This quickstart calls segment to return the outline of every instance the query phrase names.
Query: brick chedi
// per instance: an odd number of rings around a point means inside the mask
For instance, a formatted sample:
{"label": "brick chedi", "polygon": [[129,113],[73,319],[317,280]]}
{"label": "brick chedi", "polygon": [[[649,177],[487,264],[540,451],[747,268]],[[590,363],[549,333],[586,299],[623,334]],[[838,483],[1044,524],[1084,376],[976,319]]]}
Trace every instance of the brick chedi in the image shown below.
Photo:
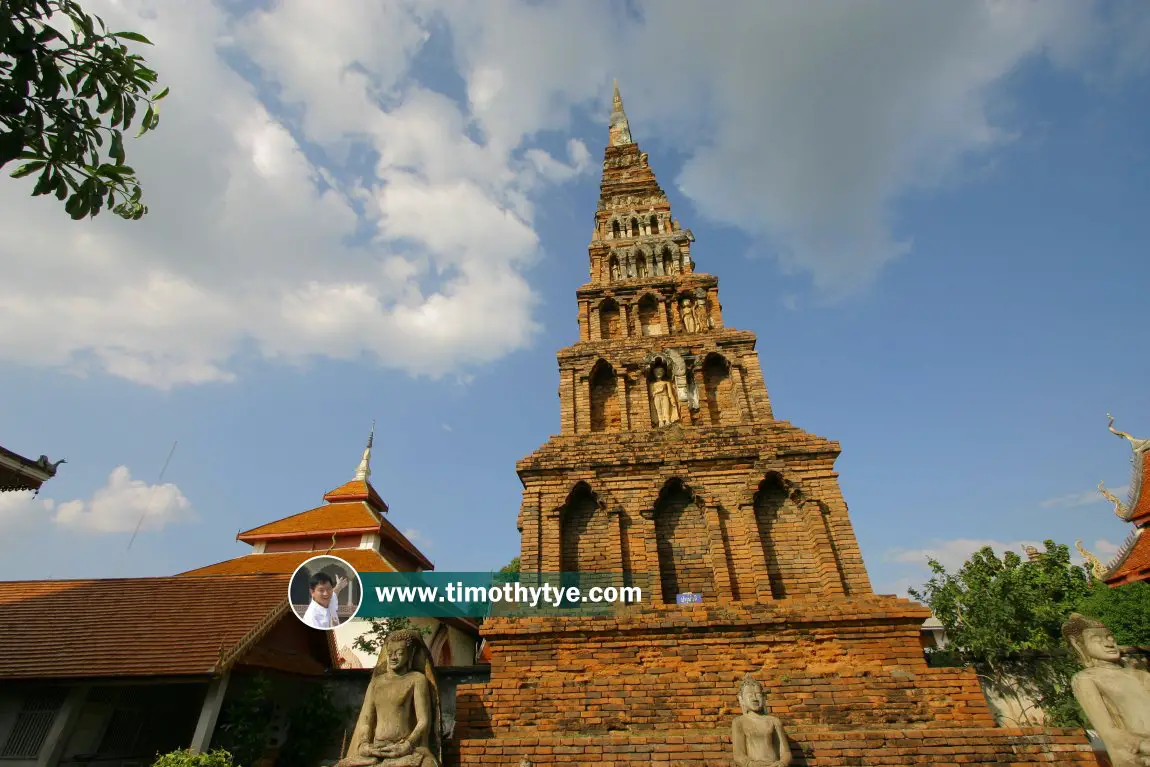
{"label": "brick chedi", "polygon": [[[834,469],[840,445],[775,418],[751,332],[725,327],[716,277],[696,270],[691,230],[682,228],[630,130],[617,86],[590,255],[590,280],[578,290],[579,341],[559,352],[561,432],[516,466],[524,489],[519,519],[522,573],[593,572],[648,586],[642,601],[603,614],[491,619],[482,628],[491,656],[491,682],[458,688],[456,740],[448,745],[447,763],[473,766],[518,765],[524,757],[536,765],[730,765],[730,729],[741,679],[748,673],[763,684],[771,713],[784,721],[798,764],[822,765],[1018,763],[1094,764],[1082,734],[1064,730],[996,728],[973,671],[927,668],[918,634],[930,611],[906,599],[873,594]],[[677,605],[676,594],[702,594],[702,603]]]}

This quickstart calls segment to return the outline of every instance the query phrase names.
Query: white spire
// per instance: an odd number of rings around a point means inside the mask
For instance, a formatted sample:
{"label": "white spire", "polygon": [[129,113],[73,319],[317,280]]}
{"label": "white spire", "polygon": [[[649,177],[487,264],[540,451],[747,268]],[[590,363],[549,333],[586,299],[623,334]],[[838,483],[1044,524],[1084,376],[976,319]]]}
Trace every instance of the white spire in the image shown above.
{"label": "white spire", "polygon": [[374,435],[375,421],[373,420],[370,434],[359,465],[355,474],[355,480],[367,482],[371,474],[370,461]]}

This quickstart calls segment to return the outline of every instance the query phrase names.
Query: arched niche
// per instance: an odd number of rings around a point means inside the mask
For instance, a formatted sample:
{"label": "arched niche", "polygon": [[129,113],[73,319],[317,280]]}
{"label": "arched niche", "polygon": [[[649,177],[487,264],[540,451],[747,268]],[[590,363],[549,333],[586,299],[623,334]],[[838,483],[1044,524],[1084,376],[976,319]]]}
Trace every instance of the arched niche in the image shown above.
{"label": "arched niche", "polygon": [[641,249],[636,248],[634,252],[635,273],[637,278],[645,278],[649,276],[650,272],[648,260],[646,252]]}
{"label": "arched niche", "polygon": [[715,576],[710,557],[710,536],[701,502],[681,479],[675,478],[666,482],[660,492],[654,508],[654,522],[660,577],[664,602],[675,603],[677,593],[701,593],[706,602],[715,598]]}
{"label": "arched niche", "polygon": [[619,338],[623,336],[623,324],[621,316],[621,307],[613,298],[607,297],[598,305],[600,338],[604,340]]}
{"label": "arched niche", "polygon": [[816,594],[821,591],[821,578],[817,566],[819,556],[813,545],[800,508],[778,473],[770,473],[761,482],[754,496],[753,507],[758,535],[765,556],[771,592],[776,599]]}
{"label": "arched niche", "polygon": [[618,219],[612,219],[610,224],[611,226],[611,233],[612,239],[619,239],[621,235],[621,230],[620,223]]}
{"label": "arched niche", "polygon": [[560,568],[563,573],[609,572],[616,559],[612,550],[617,536],[611,528],[611,519],[599,498],[586,482],[579,482],[573,487],[560,511]]}
{"label": "arched niche", "polygon": [[655,336],[664,335],[662,312],[662,305],[652,294],[647,293],[638,301],[638,316],[642,336]]}
{"label": "arched niche", "polygon": [[622,267],[617,254],[612,252],[607,263],[607,271],[606,278],[611,281],[622,279],[623,275]]}
{"label": "arched niche", "polygon": [[638,220],[635,216],[630,219],[630,233],[632,237],[640,237],[640,225]]}
{"label": "arched niche", "polygon": [[620,396],[618,378],[612,366],[604,360],[600,359],[593,368],[589,379],[590,389],[590,427],[592,432],[620,431],[621,426]]}
{"label": "arched niche", "polygon": [[674,275],[678,271],[675,265],[674,258],[669,247],[664,246],[660,253],[660,259],[664,274],[669,275]]}
{"label": "arched niche", "polygon": [[654,235],[659,233],[659,227],[658,216],[655,214],[651,214],[649,218],[649,230],[650,234]]}
{"label": "arched niche", "polygon": [[711,425],[734,424],[740,422],[729,360],[715,351],[706,356],[703,366],[703,375],[705,396],[708,415]]}
{"label": "arched niche", "polygon": [[451,645],[450,640],[450,632],[446,624],[440,624],[433,637],[429,649],[434,664],[438,667],[445,667],[454,665]]}

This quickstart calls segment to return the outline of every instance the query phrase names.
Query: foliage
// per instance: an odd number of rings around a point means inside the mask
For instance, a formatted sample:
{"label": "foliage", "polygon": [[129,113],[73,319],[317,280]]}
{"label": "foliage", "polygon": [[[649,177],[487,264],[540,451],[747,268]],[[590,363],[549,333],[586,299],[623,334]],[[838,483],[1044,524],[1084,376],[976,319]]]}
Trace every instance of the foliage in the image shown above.
{"label": "foliage", "polygon": [[[399,630],[413,628],[409,618],[401,616],[400,617],[378,618],[370,619],[370,628],[353,641],[353,649],[373,655],[378,654],[382,649],[384,641],[389,634]],[[426,642],[432,634],[432,630],[426,627],[417,627]]]}
{"label": "foliage", "polygon": [[159,77],[138,54],[131,54],[123,41],[152,45],[148,39],[136,32],[108,32],[101,18],[86,14],[74,0],[0,0],[0,168],[13,161],[23,161],[10,175],[16,179],[38,174],[32,196],[53,194],[61,201],[66,199],[65,210],[75,220],[97,215],[105,204],[123,219],[137,220],[147,213],[134,169],[127,165],[122,134],[134,124],[139,107],[145,107],[136,137],[157,127],[159,119],[158,102],[168,94],[167,87],[151,95]]}
{"label": "foliage", "polygon": [[499,570],[499,573],[504,574],[516,574],[520,572],[520,557],[517,556],[509,562],[509,563]]}
{"label": "foliage", "polygon": [[1098,619],[1110,628],[1119,644],[1146,647],[1150,647],[1150,582],[1137,582],[1111,588],[1103,583],[1096,583],[1077,607],[1077,612]]}
{"label": "foliage", "polygon": [[287,737],[278,755],[277,764],[281,767],[313,767],[318,764],[330,745],[337,739],[341,727],[354,712],[336,705],[331,698],[329,688],[318,684],[289,712]]}
{"label": "foliage", "polygon": [[1078,666],[1062,644],[1061,625],[1091,591],[1085,572],[1070,562],[1069,548],[1049,540],[1044,543],[1046,551],[1031,561],[1009,551],[1000,559],[989,546],[978,551],[953,575],[934,559],[928,561],[933,575],[921,591],[909,589],[911,596],[927,604],[945,628],[949,644],[947,651],[953,660],[975,665],[989,682],[1005,692],[1019,687],[1045,710],[1052,724],[1067,726],[1082,723],[1068,684]]}
{"label": "foliage", "polygon": [[222,723],[217,729],[213,742],[226,749],[232,754],[238,764],[247,767],[256,763],[264,754],[273,723],[274,706],[271,700],[272,683],[266,676],[258,675],[251,678],[241,693],[229,702],[222,714]]}
{"label": "foliage", "polygon": [[158,756],[152,767],[234,767],[232,755],[228,751],[221,749],[215,749],[206,753],[196,754],[188,750],[179,750]]}
{"label": "foliage", "polygon": [[911,596],[927,604],[944,627],[951,646],[968,661],[993,663],[1029,651],[1046,651],[1062,647],[1061,624],[1089,591],[1085,571],[1071,564],[1068,547],[1047,540],[1046,552],[1032,561],[1007,550],[1001,560],[989,546],[980,549],[954,574],[948,573],[944,566],[932,558],[928,563],[933,575],[921,591],[909,589]]}

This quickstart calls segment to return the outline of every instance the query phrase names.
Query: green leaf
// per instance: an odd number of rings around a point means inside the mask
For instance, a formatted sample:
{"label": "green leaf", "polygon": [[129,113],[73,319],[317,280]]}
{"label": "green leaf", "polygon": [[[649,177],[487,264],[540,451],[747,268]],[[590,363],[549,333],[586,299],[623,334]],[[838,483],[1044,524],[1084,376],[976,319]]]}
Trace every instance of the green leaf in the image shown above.
{"label": "green leaf", "polygon": [[8,162],[19,157],[23,151],[25,143],[25,137],[23,131],[19,130],[14,130],[0,134],[0,168]]}
{"label": "green leaf", "polygon": [[153,103],[161,100],[167,96],[170,91],[170,87],[165,87],[152,99]]}
{"label": "green leaf", "polygon": [[33,189],[32,196],[39,196],[50,193],[53,187],[52,180],[52,169],[48,166],[39,177],[36,184]]}
{"label": "green leaf", "polygon": [[143,35],[135,32],[127,31],[113,33],[109,36],[118,39],[124,39],[148,45],[152,45],[151,41]]}
{"label": "green leaf", "polygon": [[150,129],[155,113],[155,107],[149,105],[145,112],[140,129],[136,135],[137,139]]}
{"label": "green leaf", "polygon": [[122,134],[120,131],[114,131],[112,137],[111,145],[109,151],[109,156],[119,165],[124,165],[125,157]]}
{"label": "green leaf", "polygon": [[9,175],[13,178],[22,178],[32,174],[39,170],[43,169],[47,164],[45,161],[35,161],[24,164]]}

